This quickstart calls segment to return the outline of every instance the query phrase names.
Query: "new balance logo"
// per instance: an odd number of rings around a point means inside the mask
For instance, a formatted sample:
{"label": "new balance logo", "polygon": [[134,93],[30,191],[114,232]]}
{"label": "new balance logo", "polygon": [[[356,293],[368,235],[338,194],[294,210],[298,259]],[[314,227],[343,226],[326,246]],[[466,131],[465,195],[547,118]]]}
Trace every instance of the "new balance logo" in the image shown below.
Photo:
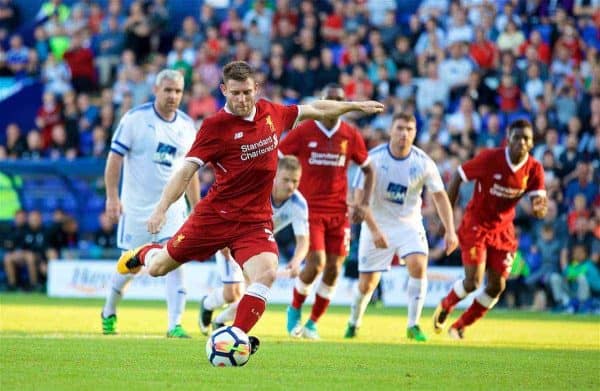
{"label": "new balance logo", "polygon": [[268,237],[268,241],[272,241],[273,242],[275,241],[273,232],[267,229],[263,229],[265,230],[263,231],[269,235]]}
{"label": "new balance logo", "polygon": [[234,139],[234,140],[241,139],[243,136],[243,132],[237,132],[236,134],[235,132]]}
{"label": "new balance logo", "polygon": [[316,148],[317,146],[317,142],[313,141],[312,141],[308,143],[308,147],[311,148]]}
{"label": "new balance logo", "polygon": [[503,177],[502,176],[501,174],[494,174],[494,179],[499,180]]}

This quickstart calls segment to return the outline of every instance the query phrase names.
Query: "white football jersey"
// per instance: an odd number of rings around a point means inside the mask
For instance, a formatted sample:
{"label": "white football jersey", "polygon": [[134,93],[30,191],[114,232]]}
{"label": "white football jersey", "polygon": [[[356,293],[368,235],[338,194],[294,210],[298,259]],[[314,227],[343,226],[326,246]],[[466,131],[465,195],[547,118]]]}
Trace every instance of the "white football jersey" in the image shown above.
{"label": "white football jersey", "polygon": [[273,210],[274,233],[277,233],[286,227],[291,224],[295,236],[309,236],[308,215],[308,206],[306,201],[302,194],[297,189],[289,199],[288,199],[279,206],[274,205],[271,198],[271,203]]}
{"label": "white football jersey", "polygon": [[[168,181],[183,162],[184,157],[194,142],[197,131],[191,118],[178,109],[175,118],[171,121],[164,120],[156,111],[152,102],[132,108],[122,118],[112,138],[111,151],[124,157],[121,196],[124,214],[150,216],[154,208],[160,199],[163,190]],[[184,196],[172,206],[180,209],[182,203],[185,208]]]}
{"label": "white football jersey", "polygon": [[[403,159],[394,158],[389,151],[389,144],[385,144],[372,149],[369,154],[376,176],[376,182],[370,205],[375,220],[379,223],[397,225],[398,221],[411,221],[421,223],[422,219],[421,209],[423,187],[427,187],[430,192],[434,193],[444,190],[444,186],[438,170],[432,159],[422,150],[413,146],[408,156]],[[355,188],[362,188],[364,184],[364,174],[360,170],[356,176],[353,184]]]}

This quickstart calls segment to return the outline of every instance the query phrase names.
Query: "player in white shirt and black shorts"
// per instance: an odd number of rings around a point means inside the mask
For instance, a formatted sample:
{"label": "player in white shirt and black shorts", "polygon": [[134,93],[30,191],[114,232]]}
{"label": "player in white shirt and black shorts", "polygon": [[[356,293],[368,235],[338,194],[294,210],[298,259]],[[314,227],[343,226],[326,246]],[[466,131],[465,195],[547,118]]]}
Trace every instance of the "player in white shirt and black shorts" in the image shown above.
{"label": "player in white shirt and black shorts", "polygon": [[[118,247],[124,251],[133,249],[148,242],[164,243],[176,233],[188,215],[188,204],[183,196],[168,209],[166,221],[158,233],[149,234],[147,222],[159,200],[166,184],[182,163],[195,138],[197,130],[191,118],[178,109],[183,93],[184,81],[180,73],[173,70],[163,70],[157,75],[154,87],[155,100],[132,109],[123,116],[113,136],[105,171],[105,179],[107,195],[106,212],[115,222],[118,218],[117,241]],[[185,309],[186,291],[183,282],[183,269],[178,269],[166,275],[166,289],[168,313],[167,337],[188,337],[181,325],[181,316]],[[116,334],[116,307],[122,296],[127,283],[133,278],[133,274],[122,275],[115,272],[111,280],[102,314],[103,334]],[[196,176],[190,183],[186,192],[187,201],[192,206],[199,201],[199,182]],[[119,188],[122,168],[122,184],[119,196]]]}
{"label": "player in white shirt and black shorts", "polygon": [[[440,175],[434,162],[425,152],[413,145],[416,134],[416,121],[413,115],[397,114],[394,118],[390,131],[390,142],[370,150],[369,155],[376,174],[376,181],[370,203],[371,213],[367,215],[361,227],[358,254],[359,283],[356,290],[351,309],[351,315],[345,335],[346,339],[355,337],[370,298],[381,278],[381,272],[389,270],[395,254],[406,263],[409,275],[408,286],[408,317],[407,338],[424,342],[427,338],[418,325],[427,289],[427,279],[426,274],[428,251],[428,245],[421,212],[423,187],[427,187],[446,231],[445,237],[447,254],[455,249],[458,242],[454,229],[452,209]],[[356,197],[361,198],[363,174],[359,171],[354,184]]]}
{"label": "player in white shirt and black shorts", "polygon": [[[308,205],[301,193],[297,190],[301,174],[301,166],[297,158],[293,156],[283,156],[279,161],[271,197],[271,203],[273,210],[274,236],[287,227],[291,226],[294,233],[296,244],[294,253],[287,266],[289,276],[294,277],[298,274],[300,264],[307,254],[309,246]],[[240,299],[243,293],[245,280],[244,275],[240,267],[230,255],[228,251],[224,250],[215,254],[218,269],[223,285],[215,290],[201,300],[200,313],[198,322],[201,331],[207,335],[212,322],[213,328],[217,328],[234,319],[237,305],[233,304],[224,310],[212,321],[212,315],[213,311],[228,304],[235,303]]]}

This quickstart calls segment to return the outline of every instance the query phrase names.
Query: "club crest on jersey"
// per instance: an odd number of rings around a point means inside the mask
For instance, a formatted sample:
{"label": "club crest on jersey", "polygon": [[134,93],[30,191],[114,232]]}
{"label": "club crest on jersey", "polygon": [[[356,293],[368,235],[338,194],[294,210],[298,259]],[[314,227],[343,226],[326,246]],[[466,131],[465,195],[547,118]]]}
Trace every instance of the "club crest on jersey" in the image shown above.
{"label": "club crest on jersey", "polygon": [[242,138],[244,134],[243,132],[236,132],[234,135],[234,140],[236,140]]}
{"label": "club crest on jersey", "polygon": [[272,133],[276,131],[274,124],[270,115],[268,115],[266,119],[266,123],[269,127]]}
{"label": "club crest on jersey", "polygon": [[310,141],[308,144],[308,148],[316,148],[318,144],[316,141]]}
{"label": "club crest on jersey", "polygon": [[523,177],[522,182],[522,187],[525,188],[526,188],[528,180],[528,176],[527,175]]}
{"label": "club crest on jersey", "polygon": [[400,184],[390,182],[388,185],[385,198],[389,201],[399,204],[404,204],[405,199],[406,197],[407,187]]}
{"label": "club crest on jersey", "polygon": [[348,141],[349,140],[345,139],[340,142],[340,148],[341,154],[346,154],[347,149]]}
{"label": "club crest on jersey", "polygon": [[159,142],[156,150],[153,157],[153,162],[164,166],[171,167],[175,158],[177,150],[175,146]]}
{"label": "club crest on jersey", "polygon": [[178,247],[179,244],[185,239],[185,235],[183,234],[179,234],[176,238],[173,244],[173,247]]}

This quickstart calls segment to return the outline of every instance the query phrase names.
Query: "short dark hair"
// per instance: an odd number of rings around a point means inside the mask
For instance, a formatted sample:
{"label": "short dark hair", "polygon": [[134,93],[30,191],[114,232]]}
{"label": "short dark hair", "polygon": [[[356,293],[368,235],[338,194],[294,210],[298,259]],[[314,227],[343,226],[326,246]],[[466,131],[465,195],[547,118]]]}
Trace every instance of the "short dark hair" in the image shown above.
{"label": "short dark hair", "polygon": [[517,119],[510,123],[508,127],[508,134],[511,135],[515,129],[528,128],[533,129],[533,127],[530,121],[526,119]]}
{"label": "short dark hair", "polygon": [[407,113],[403,112],[400,112],[393,115],[392,123],[393,123],[397,120],[401,119],[407,122],[414,122],[416,125],[416,117],[412,114]]}
{"label": "short dark hair", "polygon": [[222,76],[224,84],[229,80],[234,80],[242,82],[250,78],[255,80],[255,71],[247,62],[243,61],[232,61],[225,65],[223,69]]}

